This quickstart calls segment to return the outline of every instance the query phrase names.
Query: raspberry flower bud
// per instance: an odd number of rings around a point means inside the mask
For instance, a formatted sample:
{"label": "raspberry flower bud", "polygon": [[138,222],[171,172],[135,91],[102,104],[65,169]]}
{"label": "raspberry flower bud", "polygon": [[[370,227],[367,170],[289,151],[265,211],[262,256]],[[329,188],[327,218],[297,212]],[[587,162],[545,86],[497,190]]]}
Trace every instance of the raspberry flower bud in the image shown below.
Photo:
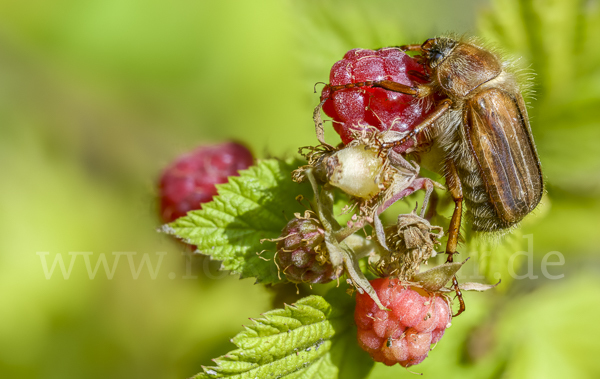
{"label": "raspberry flower bud", "polygon": [[280,271],[284,273],[287,279],[292,282],[299,283],[327,283],[337,278],[339,273],[329,261],[326,247],[324,241],[325,232],[323,226],[314,213],[310,211],[306,211],[303,217],[299,214],[295,214],[295,218],[290,221],[283,230],[280,238],[278,239],[275,260]]}

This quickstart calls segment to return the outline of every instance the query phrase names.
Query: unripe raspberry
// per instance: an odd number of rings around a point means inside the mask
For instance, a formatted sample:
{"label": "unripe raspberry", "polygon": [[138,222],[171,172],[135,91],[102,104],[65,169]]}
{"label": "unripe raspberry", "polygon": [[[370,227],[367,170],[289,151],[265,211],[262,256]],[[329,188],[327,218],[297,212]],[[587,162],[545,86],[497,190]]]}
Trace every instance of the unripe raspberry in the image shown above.
{"label": "unripe raspberry", "polygon": [[[392,130],[399,132],[407,132],[424,119],[428,111],[432,110],[433,99],[429,97],[422,100],[417,100],[412,96],[379,88],[369,87],[350,88],[336,91],[332,94],[330,88],[325,86],[321,95],[321,99],[329,98],[323,105],[323,111],[333,119],[333,126],[345,145],[353,139],[352,132],[364,129],[368,125],[376,127],[380,131]],[[379,50],[355,49],[348,51],[342,59],[334,64],[330,73],[330,85],[339,85],[378,80],[388,80],[410,86],[417,84],[415,77],[410,75],[409,71],[425,74],[423,67],[413,58],[397,48],[384,48]],[[413,140],[398,148],[403,152],[414,144]]]}
{"label": "unripe raspberry", "polygon": [[411,287],[397,279],[381,278],[370,281],[383,305],[391,311],[381,310],[367,293],[357,294],[355,314],[355,319],[358,329],[358,341],[360,346],[371,355],[374,360],[389,365],[398,363],[404,367],[412,366],[421,362],[426,358],[431,346],[440,340],[451,321],[451,313],[448,301],[442,294],[430,293],[418,287]]}
{"label": "unripe raspberry", "polygon": [[276,262],[279,268],[285,275],[289,281],[299,283],[326,283],[335,279],[339,276],[327,257],[327,251],[324,241],[324,230],[322,224],[314,217],[314,213],[307,211],[303,218],[299,214],[286,225],[277,244]]}
{"label": "unripe raspberry", "polygon": [[384,162],[377,152],[365,145],[360,144],[343,147],[321,162],[325,167],[320,169],[326,172],[327,183],[341,189],[348,194],[355,197],[368,199],[376,195],[381,191],[380,182],[384,166]]}
{"label": "unripe raspberry", "polygon": [[247,148],[237,143],[230,142],[221,144],[208,146],[200,146],[193,151],[177,158],[162,174],[159,185],[160,195],[160,207],[161,217],[164,222],[171,222],[180,217],[185,216],[188,211],[200,209],[202,203],[210,202],[217,193],[215,184],[226,183],[229,176],[237,176],[239,170],[246,169],[253,164],[253,156]]}

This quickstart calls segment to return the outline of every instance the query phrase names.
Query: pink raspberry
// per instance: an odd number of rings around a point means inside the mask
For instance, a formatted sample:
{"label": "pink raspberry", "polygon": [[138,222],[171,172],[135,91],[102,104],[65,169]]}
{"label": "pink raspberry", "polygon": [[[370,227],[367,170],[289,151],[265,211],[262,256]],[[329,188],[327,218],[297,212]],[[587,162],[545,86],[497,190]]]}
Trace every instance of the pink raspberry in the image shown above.
{"label": "pink raspberry", "polygon": [[[362,130],[367,125],[374,126],[380,131],[390,130],[401,132],[405,132],[410,130],[424,119],[428,111],[432,110],[433,98],[429,97],[422,101],[417,100],[411,96],[379,88],[369,87],[350,88],[337,91],[332,94],[330,88],[325,86],[321,95],[321,99],[330,98],[323,104],[323,111],[332,118],[334,128],[341,137],[344,145],[353,140],[352,131]],[[414,86],[417,82],[415,77],[410,75],[409,70],[425,74],[423,67],[413,58],[397,48],[384,48],[379,50],[355,49],[348,51],[342,59],[334,64],[330,73],[330,85],[339,85],[376,80],[388,80],[407,85]],[[395,150],[403,152],[415,143],[410,141]]]}
{"label": "pink raspberry", "polygon": [[312,212],[307,211],[304,217],[297,216],[288,223],[282,232],[281,237],[277,243],[277,253],[275,257],[277,265],[289,281],[299,283],[326,283],[335,279],[339,276],[330,262],[328,262],[327,250],[324,241],[324,229],[320,222]]}
{"label": "pink raspberry", "polygon": [[253,156],[247,148],[240,144],[231,142],[209,146],[200,146],[193,151],[177,158],[163,173],[159,183],[160,197],[160,211],[163,222],[171,222],[178,218],[185,216],[188,211],[200,209],[202,203],[210,202],[217,193],[215,184],[226,183],[229,176],[237,176],[239,170],[246,169],[253,164]]}
{"label": "pink raspberry", "polygon": [[451,320],[451,311],[447,300],[441,294],[429,293],[420,288],[404,285],[399,279],[391,278],[381,278],[370,281],[383,305],[392,311],[381,310],[375,303],[368,294],[358,294],[356,300],[355,319],[358,329],[358,341],[360,346],[371,355],[374,360],[389,365],[398,363],[404,367],[412,366],[421,362],[427,357],[431,345],[436,344],[442,337]]}

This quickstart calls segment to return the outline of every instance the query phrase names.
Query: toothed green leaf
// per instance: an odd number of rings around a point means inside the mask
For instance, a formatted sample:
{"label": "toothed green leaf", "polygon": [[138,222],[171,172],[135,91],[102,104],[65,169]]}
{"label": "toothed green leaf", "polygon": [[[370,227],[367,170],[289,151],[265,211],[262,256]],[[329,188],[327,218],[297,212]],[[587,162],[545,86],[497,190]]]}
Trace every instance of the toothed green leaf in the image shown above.
{"label": "toothed green leaf", "polygon": [[293,183],[290,173],[302,163],[295,160],[284,161],[273,159],[258,161],[257,165],[240,172],[240,177],[230,177],[227,184],[217,185],[218,195],[209,203],[203,204],[202,209],[190,212],[185,216],[163,227],[163,231],[176,236],[191,244],[196,245],[200,253],[222,261],[222,269],[238,273],[242,277],[256,277],[258,282],[267,283],[279,282],[278,270],[273,260],[275,245],[269,241],[262,245],[259,240],[278,238],[282,230],[295,212],[304,212],[303,208],[294,198],[301,193],[307,198],[312,197],[309,185]]}
{"label": "toothed green leaf", "polygon": [[338,301],[334,306],[319,296],[310,296],[302,299],[293,305],[267,312],[261,318],[252,320],[253,324],[230,340],[239,348],[214,360],[216,366],[204,367],[204,371],[193,378],[199,379],[218,378],[245,379],[264,378],[331,379],[338,378],[359,379],[365,377],[373,363],[367,354],[358,347],[353,320],[352,299],[346,295],[340,295],[346,297],[341,305]]}

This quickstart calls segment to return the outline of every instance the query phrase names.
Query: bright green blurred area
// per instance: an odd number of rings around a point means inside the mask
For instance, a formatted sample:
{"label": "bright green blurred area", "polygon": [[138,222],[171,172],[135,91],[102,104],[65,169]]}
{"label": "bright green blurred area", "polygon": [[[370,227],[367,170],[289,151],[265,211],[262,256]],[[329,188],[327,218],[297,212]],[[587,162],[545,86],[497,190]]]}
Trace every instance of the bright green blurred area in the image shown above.
{"label": "bright green blurred area", "polygon": [[[179,246],[157,232],[155,179],[172,158],[200,144],[235,139],[247,143],[259,157],[293,155],[299,146],[315,144],[312,111],[319,99],[313,92],[314,82],[328,80],[329,67],[353,47],[373,48],[419,41],[446,31],[484,35],[512,53],[524,56],[536,72],[537,100],[532,100],[531,120],[548,184],[548,199],[542,211],[523,227],[523,234],[533,234],[533,263],[538,280],[517,280],[496,293],[469,295],[468,309],[418,371],[448,377],[600,377],[598,327],[590,326],[600,307],[600,264],[598,242],[600,199],[600,22],[598,1],[495,1],[493,5],[475,0],[450,2],[422,1],[280,1],[102,0],[0,1],[0,160],[3,178],[0,182],[0,368],[1,378],[186,378],[234,346],[228,342],[244,322],[271,308],[272,295],[249,279],[222,276],[214,263],[199,259],[189,268]],[[83,260],[87,253],[93,269],[103,253],[111,266],[116,253],[122,253],[113,279],[108,279],[102,266],[91,280]],[[558,250],[565,258],[565,265],[548,267],[552,275],[565,274],[561,280],[545,279],[540,270],[545,254]],[[47,280],[42,261],[50,268],[57,257],[74,264],[67,280],[58,266]],[[377,366],[372,376],[412,375],[403,369]],[[145,253],[156,272],[142,268],[138,277],[129,267],[140,268]]]}

